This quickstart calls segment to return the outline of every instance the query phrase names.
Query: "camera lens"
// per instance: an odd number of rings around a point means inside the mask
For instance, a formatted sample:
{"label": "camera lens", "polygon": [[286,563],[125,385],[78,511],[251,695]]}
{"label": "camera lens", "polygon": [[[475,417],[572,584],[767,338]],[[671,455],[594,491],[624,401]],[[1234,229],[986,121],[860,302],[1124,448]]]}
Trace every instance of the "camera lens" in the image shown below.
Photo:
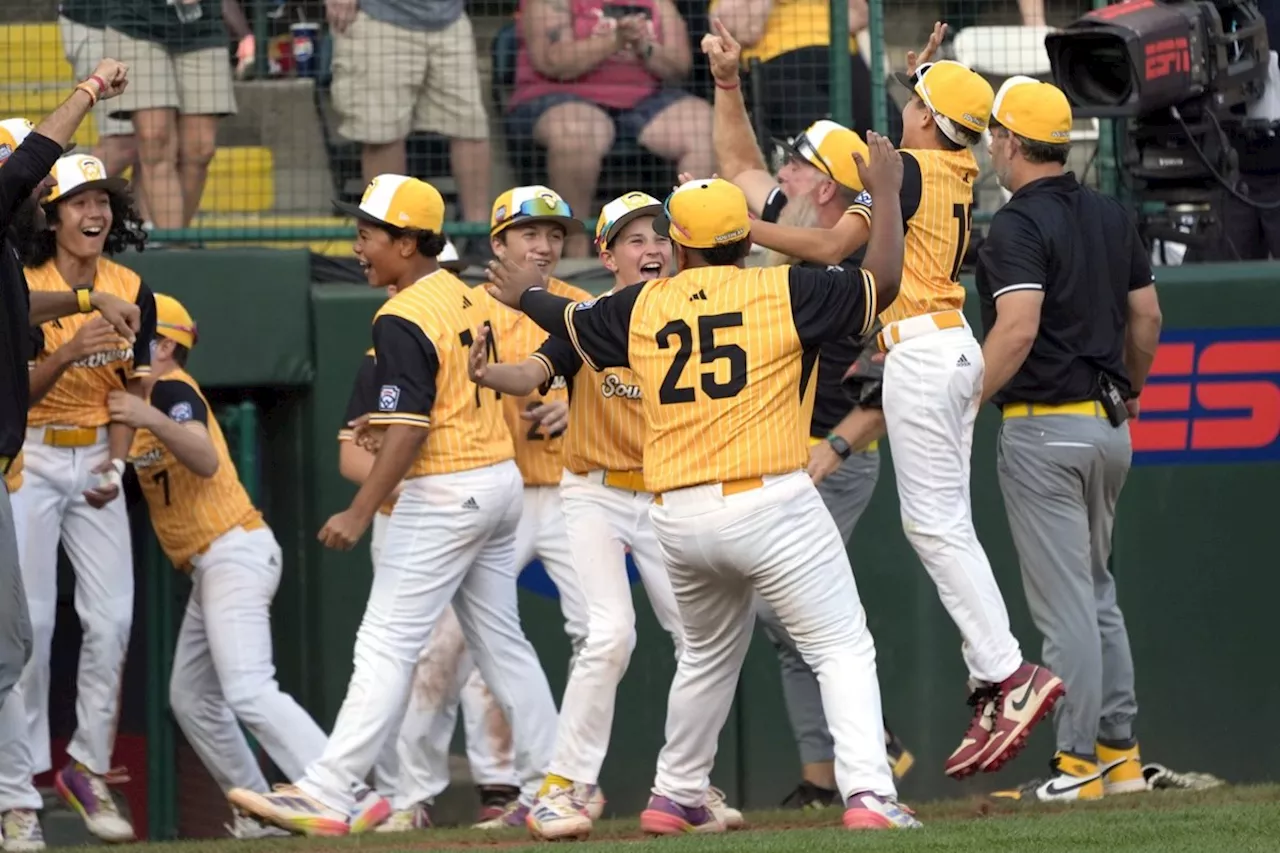
{"label": "camera lens", "polygon": [[1134,82],[1125,45],[1119,38],[1107,34],[1091,37],[1081,37],[1064,45],[1062,64],[1067,73],[1062,82],[1072,102],[1083,107],[1113,107],[1125,104],[1134,94]]}

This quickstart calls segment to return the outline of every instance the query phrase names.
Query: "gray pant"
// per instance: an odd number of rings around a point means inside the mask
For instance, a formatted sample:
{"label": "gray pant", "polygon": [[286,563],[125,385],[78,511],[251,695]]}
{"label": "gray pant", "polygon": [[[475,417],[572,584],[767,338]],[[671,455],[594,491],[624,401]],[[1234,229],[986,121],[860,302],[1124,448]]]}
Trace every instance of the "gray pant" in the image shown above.
{"label": "gray pant", "polygon": [[21,675],[32,651],[32,631],[18,558],[17,541],[12,510],[6,486],[0,482],[0,705],[2,705]]}
{"label": "gray pant", "polygon": [[1133,664],[1124,619],[1117,602],[1115,580],[1108,566],[1116,504],[1130,468],[1132,452],[1128,423],[1116,428],[1103,418],[1077,415],[1051,415],[1007,419],[1001,427],[998,450],[998,475],[1031,615],[1043,637],[1043,662],[1063,679],[1067,691],[1056,712],[1057,749],[1083,756],[1095,755],[1097,740],[1122,741],[1132,738],[1132,725],[1137,713]]}
{"label": "gray pant", "polygon": [[[785,702],[802,764],[834,761],[834,744],[827,727],[817,677],[800,655],[794,641],[781,624],[772,608],[757,595],[755,601],[757,618],[778,653]],[[878,478],[880,462],[878,450],[854,454],[816,486],[846,545],[858,520],[870,501]]]}

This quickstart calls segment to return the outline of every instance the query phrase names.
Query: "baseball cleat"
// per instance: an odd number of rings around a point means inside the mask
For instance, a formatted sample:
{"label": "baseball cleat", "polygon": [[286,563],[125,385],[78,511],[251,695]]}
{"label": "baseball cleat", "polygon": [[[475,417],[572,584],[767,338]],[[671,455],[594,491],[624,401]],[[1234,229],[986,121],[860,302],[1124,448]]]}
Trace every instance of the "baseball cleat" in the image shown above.
{"label": "baseball cleat", "polygon": [[832,806],[841,801],[837,791],[818,786],[808,781],[802,781],[781,803],[781,808],[808,810],[816,810]]}
{"label": "baseball cleat", "polygon": [[846,829],[853,830],[910,829],[921,828],[922,824],[915,818],[912,811],[895,800],[881,796],[869,791],[863,791],[850,796],[843,818],[843,824]]}
{"label": "baseball cleat", "polygon": [[538,799],[527,815],[525,824],[534,838],[543,841],[586,840],[591,833],[593,821],[586,813],[584,804],[579,795],[589,795],[588,786],[565,787],[556,785]]}
{"label": "baseball cleat", "polygon": [[741,811],[728,805],[726,801],[724,792],[713,786],[708,789],[706,803],[707,807],[722,824],[730,831],[742,829],[745,825],[745,820]]}
{"label": "baseball cleat", "polygon": [[974,710],[973,717],[961,743],[944,764],[944,771],[947,776],[958,780],[968,777],[977,771],[980,758],[990,739],[995,723],[995,712],[998,689],[995,685],[981,685],[973,689],[967,701]]}
{"label": "baseball cleat", "polygon": [[900,779],[906,775],[914,764],[914,757],[899,738],[886,726],[885,733],[886,752],[891,771],[896,779]]}
{"label": "baseball cleat", "polygon": [[708,806],[686,807],[662,795],[655,794],[650,797],[647,807],[640,815],[640,830],[651,835],[678,835],[688,833],[718,833],[726,831],[726,827]]}
{"label": "baseball cleat", "polygon": [[128,781],[123,770],[113,772],[107,776],[94,773],[78,762],[72,761],[54,776],[55,788],[63,800],[82,817],[89,832],[96,837],[108,843],[122,843],[134,840],[135,834],[132,825],[120,814],[108,787],[108,781]]}
{"label": "baseball cleat", "polygon": [[378,833],[397,833],[430,828],[431,824],[428,808],[425,803],[418,803],[407,809],[394,810],[386,819],[376,826],[374,831]]}
{"label": "baseball cleat", "polygon": [[487,830],[502,829],[525,826],[530,808],[517,800],[508,804],[501,813],[490,819],[479,822],[471,826],[475,829]]}
{"label": "baseball cleat", "polygon": [[264,822],[238,810],[233,810],[233,823],[223,825],[230,837],[243,840],[277,837],[289,837],[291,833]]}
{"label": "baseball cleat", "polygon": [[1149,790],[1206,790],[1227,784],[1225,780],[1208,773],[1191,771],[1185,772],[1177,772],[1157,763],[1149,763],[1143,766],[1142,771]]}
{"label": "baseball cleat", "polygon": [[478,823],[492,820],[502,815],[510,804],[519,799],[519,787],[503,785],[477,786],[477,789],[481,803],[477,819]]}
{"label": "baseball cleat", "polygon": [[349,818],[349,834],[360,834],[374,830],[391,817],[393,810],[390,800],[382,796],[370,787],[364,786],[355,794],[355,802]]}
{"label": "baseball cleat", "polygon": [[1114,765],[1103,779],[1103,785],[1106,796],[1148,791],[1147,780],[1143,773],[1142,763],[1137,742],[1133,741],[1132,747],[1118,748],[1099,743],[1096,746],[1099,765]]}
{"label": "baseball cleat", "polygon": [[579,786],[586,789],[585,793],[579,791],[578,795],[581,799],[582,804],[588,817],[593,821],[601,819],[606,801],[599,784]]}
{"label": "baseball cleat", "polygon": [[1037,779],[1013,789],[993,792],[990,796],[997,798],[1037,802],[1066,802],[1101,799],[1105,794],[1104,779],[1109,772],[1123,763],[1123,758],[1112,764],[1099,765],[1097,761],[1058,751],[1050,761],[1051,775],[1046,779]]}
{"label": "baseball cleat", "polygon": [[1026,662],[999,685],[995,706],[994,728],[978,760],[978,768],[984,772],[995,772],[1019,753],[1024,746],[1031,731],[1052,709],[1065,693],[1064,682],[1045,667]]}
{"label": "baseball cleat", "polygon": [[279,785],[270,793],[259,793],[248,789],[236,788],[228,792],[228,799],[233,807],[260,821],[276,826],[291,833],[312,836],[342,836],[350,833],[350,816],[338,810],[332,809],[293,785]]}
{"label": "baseball cleat", "polygon": [[7,853],[40,853],[46,847],[37,811],[30,809],[14,809],[0,813],[0,836],[3,840],[0,844],[0,849]]}

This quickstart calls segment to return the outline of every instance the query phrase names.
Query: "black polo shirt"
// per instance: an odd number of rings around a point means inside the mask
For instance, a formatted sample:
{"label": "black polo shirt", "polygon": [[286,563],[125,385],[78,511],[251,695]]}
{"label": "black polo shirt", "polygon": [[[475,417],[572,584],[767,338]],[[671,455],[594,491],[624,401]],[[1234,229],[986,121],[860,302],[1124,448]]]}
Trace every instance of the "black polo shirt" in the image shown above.
{"label": "black polo shirt", "polygon": [[0,456],[13,457],[21,450],[25,434],[29,401],[28,361],[34,357],[30,319],[29,295],[12,226],[13,219],[22,202],[29,198],[36,185],[49,173],[63,150],[56,143],[34,132],[0,164],[0,313],[0,432]]}
{"label": "black polo shirt", "polygon": [[1071,172],[1038,180],[1019,189],[994,217],[978,258],[976,277],[984,329],[989,332],[996,320],[998,300],[1006,294],[1031,290],[1044,291],[1039,330],[1029,354],[1016,376],[992,398],[997,405],[1013,402],[1066,403],[1100,398],[1096,378],[1101,371],[1109,375],[1123,395],[1131,396],[1131,384],[1123,361],[1129,292],[1154,283],[1150,261],[1129,212],[1115,200],[1080,184]]}
{"label": "black polo shirt", "polygon": [[[816,384],[815,399],[809,435],[815,438],[825,438],[853,408],[841,385],[843,377],[859,354],[856,338],[852,337],[823,344],[820,348]],[[760,219],[774,223],[789,200],[779,187],[770,192]],[[865,250],[864,246],[848,257],[840,266],[849,269],[860,266]],[[796,266],[823,268],[827,265],[802,262]]]}

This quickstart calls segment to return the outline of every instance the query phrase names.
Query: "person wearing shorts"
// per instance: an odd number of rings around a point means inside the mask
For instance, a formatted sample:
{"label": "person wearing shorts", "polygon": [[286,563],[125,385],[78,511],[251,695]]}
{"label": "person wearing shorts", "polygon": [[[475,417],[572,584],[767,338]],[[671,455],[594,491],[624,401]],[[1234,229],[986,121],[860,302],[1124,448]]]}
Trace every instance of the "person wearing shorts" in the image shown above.
{"label": "person wearing shorts", "polygon": [[[671,0],[636,0],[631,6],[646,12],[616,16],[604,0],[573,0],[567,4],[546,0],[521,0],[519,15],[520,35],[515,86],[507,107],[504,126],[509,139],[532,139],[547,152],[548,184],[565,198],[571,209],[586,214],[592,207],[603,157],[618,141],[638,144],[661,158],[675,162],[679,172],[710,175],[714,167],[711,133],[711,105],[673,85],[689,74],[693,59],[686,26]],[[574,235],[565,243],[565,257],[585,257],[590,249],[586,235]]]}
{"label": "person wearing shorts", "polygon": [[405,141],[412,131],[433,133],[450,138],[450,158],[463,220],[479,222],[487,220],[490,201],[490,151],[488,121],[481,93],[474,34],[462,0],[361,0],[347,0],[326,1],[326,14],[333,36],[333,106],[339,117],[338,135],[362,144],[362,175],[366,182],[381,173],[407,174]]}
{"label": "person wearing shorts", "polygon": [[218,119],[237,113],[228,49],[230,41],[219,0],[175,0],[176,4],[200,7],[201,17],[185,23],[178,17],[177,7],[162,0],[116,0],[108,5],[104,45],[107,55],[120,58],[132,71],[131,83],[110,112],[112,118],[131,119],[135,131],[139,161],[146,177],[141,193],[156,228],[180,228],[188,226],[198,210],[210,163],[214,156]]}

